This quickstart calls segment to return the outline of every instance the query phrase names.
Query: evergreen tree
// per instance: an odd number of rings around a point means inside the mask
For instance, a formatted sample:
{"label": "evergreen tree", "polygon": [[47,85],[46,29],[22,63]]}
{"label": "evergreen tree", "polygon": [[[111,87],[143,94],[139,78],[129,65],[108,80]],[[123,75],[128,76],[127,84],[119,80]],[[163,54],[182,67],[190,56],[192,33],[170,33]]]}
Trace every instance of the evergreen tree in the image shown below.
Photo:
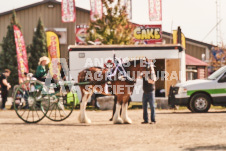
{"label": "evergreen tree", "polygon": [[[4,62],[3,54],[2,56],[3,51],[0,50],[0,73],[3,71],[4,67],[3,60]],[[0,43],[0,47],[2,47],[2,43]]]}
{"label": "evergreen tree", "polygon": [[8,30],[6,36],[7,37],[3,37],[2,45],[2,51],[0,54],[0,60],[1,70],[6,69],[6,68],[11,70],[11,74],[9,78],[8,79],[9,83],[12,85],[18,84],[18,70],[17,59],[16,46],[15,42],[14,33],[13,25],[16,25],[20,30],[21,28],[19,24],[18,24],[16,19],[16,15],[15,11],[13,11],[12,16],[10,20],[10,26],[9,24],[7,28]]}
{"label": "evergreen tree", "polygon": [[113,0],[102,0],[103,6],[106,10],[106,11],[103,15],[102,19],[98,19],[94,22],[91,22],[88,31],[87,41],[92,41],[99,40],[101,43],[106,44],[116,44],[125,45],[132,44],[133,42],[132,32],[133,28],[132,24],[128,21],[126,10],[126,6],[121,7],[121,0],[118,0],[117,4],[114,6],[112,6],[114,2]]}
{"label": "evergreen tree", "polygon": [[29,56],[29,72],[34,73],[35,73],[36,70],[38,65],[39,59],[39,58],[43,56],[47,56],[47,49],[46,36],[43,23],[42,22],[40,18],[39,18],[36,30],[34,33],[33,38],[32,44],[30,44],[27,48]]}

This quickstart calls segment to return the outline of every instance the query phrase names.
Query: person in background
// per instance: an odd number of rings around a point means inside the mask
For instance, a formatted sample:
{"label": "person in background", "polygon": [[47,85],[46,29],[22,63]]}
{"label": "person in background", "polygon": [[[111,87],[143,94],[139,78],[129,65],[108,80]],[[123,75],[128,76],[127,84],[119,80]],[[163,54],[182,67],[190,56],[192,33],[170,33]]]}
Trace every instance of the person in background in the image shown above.
{"label": "person in background", "polygon": [[28,73],[26,72],[24,72],[23,77],[23,82],[24,82],[31,79],[28,77]]}
{"label": "person in background", "polygon": [[60,73],[60,77],[58,77],[55,73],[52,77],[51,83],[54,83],[56,84],[60,81],[58,80],[62,80],[65,81],[66,79],[66,77],[62,66],[60,62],[57,63]]}
{"label": "person in background", "polygon": [[[27,109],[29,108],[28,98],[29,96],[28,91],[25,91],[25,93],[24,98],[26,103],[25,107],[22,108]],[[23,77],[23,82],[28,81],[26,80],[30,80],[30,77],[29,77],[27,72],[24,72]]]}
{"label": "person in background", "polygon": [[148,122],[148,101],[151,109],[151,123],[149,124],[154,124],[156,123],[155,116],[155,85],[156,77],[153,65],[151,65],[151,74],[146,74],[142,75],[143,81],[143,96],[142,100],[143,114],[143,120],[142,124],[147,124]]}
{"label": "person in background", "polygon": [[40,58],[39,61],[38,66],[36,70],[35,77],[39,80],[45,82],[45,80],[47,75],[45,66],[49,63],[49,58],[45,56],[44,56]]}
{"label": "person in background", "polygon": [[23,96],[21,92],[22,91],[17,91],[16,97],[15,100],[16,105],[19,106],[21,102],[21,100]]}
{"label": "person in background", "polygon": [[1,92],[1,84],[0,87],[0,99],[2,97]]}
{"label": "person in background", "polygon": [[[51,81],[50,79],[51,83],[54,83],[58,86],[54,87],[55,92],[59,92],[60,91],[60,87],[62,86],[58,85],[59,83],[59,81],[65,81],[66,79],[66,78],[63,67],[62,68],[62,63],[58,62],[57,64],[60,72],[60,77],[57,76],[57,74],[54,74],[52,77],[51,79],[50,77]],[[48,77],[47,84],[49,80],[49,79]]]}
{"label": "person in background", "polygon": [[3,110],[7,110],[5,108],[5,104],[7,100],[8,92],[8,91],[11,87],[12,86],[8,83],[7,79],[10,75],[11,71],[9,69],[5,69],[3,73],[1,74],[0,75],[0,83],[2,90],[1,88],[2,94],[2,105],[1,109]]}
{"label": "person in background", "polygon": [[62,68],[62,63],[58,63],[61,77],[64,82],[66,79],[66,78],[63,67]]}

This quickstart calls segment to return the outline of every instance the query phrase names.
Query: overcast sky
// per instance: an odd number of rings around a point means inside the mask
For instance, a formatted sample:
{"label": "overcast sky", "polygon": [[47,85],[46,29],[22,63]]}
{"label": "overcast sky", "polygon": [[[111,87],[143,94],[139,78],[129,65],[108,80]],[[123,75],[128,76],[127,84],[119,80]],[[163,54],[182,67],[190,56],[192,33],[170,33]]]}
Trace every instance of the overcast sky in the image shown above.
{"label": "overcast sky", "polygon": [[[171,32],[172,30],[177,29],[177,26],[181,26],[182,31],[186,37],[201,41],[203,41],[204,38],[211,30],[216,24],[216,0],[162,0],[162,7],[163,18],[162,23],[163,31]],[[150,22],[148,16],[148,0],[132,0],[133,19],[131,21],[142,24],[156,24],[156,23]],[[0,12],[4,12],[4,11],[17,8],[34,2],[40,1],[42,0],[0,0],[2,2],[0,6]],[[221,18],[222,20],[220,24],[221,28],[221,33],[222,37],[221,38],[224,44],[226,44],[226,9],[222,9],[226,7],[226,0],[217,0],[221,2]],[[216,44],[216,30],[215,28],[204,41],[204,42]],[[89,0],[76,0],[76,5],[83,8],[90,9]]]}

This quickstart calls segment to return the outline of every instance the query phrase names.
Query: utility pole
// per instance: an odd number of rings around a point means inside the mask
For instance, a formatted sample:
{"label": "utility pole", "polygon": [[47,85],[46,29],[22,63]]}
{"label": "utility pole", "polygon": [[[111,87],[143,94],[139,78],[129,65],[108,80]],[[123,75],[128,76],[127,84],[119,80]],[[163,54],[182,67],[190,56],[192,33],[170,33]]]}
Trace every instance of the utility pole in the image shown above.
{"label": "utility pole", "polygon": [[221,0],[216,0],[216,24],[217,22],[216,31],[216,45],[219,47],[221,47],[222,43],[221,27],[221,24],[219,23],[221,20]]}
{"label": "utility pole", "polygon": [[178,26],[177,33],[177,43],[180,44],[181,44],[181,30],[180,26]]}

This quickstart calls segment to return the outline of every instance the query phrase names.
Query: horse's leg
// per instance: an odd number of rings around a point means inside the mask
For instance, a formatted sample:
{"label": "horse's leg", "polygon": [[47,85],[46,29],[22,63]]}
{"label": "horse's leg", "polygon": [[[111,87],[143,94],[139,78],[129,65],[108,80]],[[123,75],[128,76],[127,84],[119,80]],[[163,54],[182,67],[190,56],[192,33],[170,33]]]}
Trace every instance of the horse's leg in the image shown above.
{"label": "horse's leg", "polygon": [[123,122],[119,114],[120,113],[121,105],[118,101],[116,105],[116,109],[113,119],[113,123],[116,124],[122,124]]}
{"label": "horse's leg", "polygon": [[132,121],[128,116],[128,111],[127,113],[128,107],[128,102],[130,98],[130,96],[125,96],[123,97],[122,112],[122,119],[125,124],[131,124],[132,122]]}
{"label": "horse's leg", "polygon": [[[91,97],[92,96],[92,93],[87,96],[87,100],[84,108],[86,109],[86,105],[87,105],[88,100],[90,100]],[[87,116],[85,111],[85,119],[86,119],[87,123],[91,123],[91,120]],[[85,110],[86,111],[86,110]]]}
{"label": "horse's leg", "polygon": [[91,97],[92,93],[91,94],[87,91],[83,89],[83,94],[82,101],[80,105],[80,112],[79,119],[80,123],[91,123],[91,120],[87,117],[86,112],[86,107],[88,99]]}
{"label": "horse's leg", "polygon": [[112,121],[115,113],[117,101],[117,97],[118,96],[114,95],[114,102],[113,111],[112,118],[109,120]]}
{"label": "horse's leg", "polygon": [[131,124],[132,122],[132,121],[128,116],[127,110],[128,108],[128,102],[124,103],[122,105],[122,119],[125,124]]}

